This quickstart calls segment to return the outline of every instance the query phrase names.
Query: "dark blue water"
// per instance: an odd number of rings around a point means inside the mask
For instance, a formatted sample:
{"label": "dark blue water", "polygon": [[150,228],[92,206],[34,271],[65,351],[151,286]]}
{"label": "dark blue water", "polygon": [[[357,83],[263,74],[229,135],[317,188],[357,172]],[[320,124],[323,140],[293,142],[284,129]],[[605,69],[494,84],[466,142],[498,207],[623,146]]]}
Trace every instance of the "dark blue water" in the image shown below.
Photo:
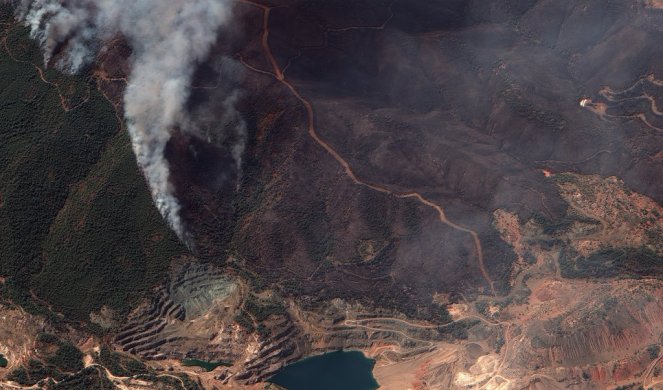
{"label": "dark blue water", "polygon": [[372,375],[372,370],[375,362],[365,357],[361,352],[353,351],[346,352],[339,351],[311,357],[289,365],[280,370],[276,375],[268,380],[289,390],[374,390],[378,388],[378,384]]}

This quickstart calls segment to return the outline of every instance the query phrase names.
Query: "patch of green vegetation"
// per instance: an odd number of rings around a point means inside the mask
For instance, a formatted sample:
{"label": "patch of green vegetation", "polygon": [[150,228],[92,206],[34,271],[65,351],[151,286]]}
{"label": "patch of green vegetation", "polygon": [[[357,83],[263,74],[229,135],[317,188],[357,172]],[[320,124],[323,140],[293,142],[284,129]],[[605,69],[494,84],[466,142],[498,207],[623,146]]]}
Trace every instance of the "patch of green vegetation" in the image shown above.
{"label": "patch of green vegetation", "polygon": [[[0,290],[1,297],[23,306],[30,312],[55,317],[27,293],[32,292],[74,321],[89,321],[89,313],[107,305],[122,314],[164,277],[171,259],[187,252],[163,221],[153,204],[145,181],[137,167],[128,137],[120,128],[113,107],[90,81],[49,70],[43,76],[60,85],[68,108],[77,106],[67,111],[62,107],[58,89],[42,81],[34,65],[43,63],[36,42],[29,38],[27,29],[14,23],[8,32],[7,44],[12,54],[0,48],[0,205],[0,273],[9,277]],[[13,14],[0,9],[1,22],[11,22]]]}
{"label": "patch of green vegetation", "polygon": [[601,223],[594,219],[581,215],[567,215],[561,218],[552,219],[540,213],[534,213],[532,216],[532,220],[542,227],[544,234],[552,236],[565,232],[575,223],[580,223],[592,225],[598,225]]}
{"label": "patch of green vegetation", "polygon": [[17,305],[22,307],[27,312],[33,315],[41,316],[48,319],[51,325],[53,325],[57,327],[62,325],[62,318],[57,315],[47,307],[39,302],[36,302],[30,294],[30,292],[25,290],[23,286],[17,285],[17,280],[10,278],[4,284],[0,284],[0,302],[1,302],[7,305]]}
{"label": "patch of green vegetation", "polygon": [[475,326],[481,322],[478,320],[461,320],[459,321],[452,322],[440,328],[443,334],[451,335],[454,339],[463,340],[467,339],[468,335],[467,330]]}
{"label": "patch of green vegetation", "polygon": [[167,375],[145,374],[136,376],[136,379],[148,381],[153,383],[155,388],[190,390],[205,390],[200,380],[196,381],[192,380],[188,375],[181,373],[173,373]]}
{"label": "patch of green vegetation", "polygon": [[452,318],[448,310],[446,305],[435,305],[437,306],[433,306],[432,313],[433,319],[431,320],[435,323],[448,323],[452,321]]}
{"label": "patch of green vegetation", "polygon": [[[185,253],[185,249],[163,223],[153,204],[144,181],[137,169],[133,155],[124,134],[118,134],[109,144],[99,163],[94,166],[85,190],[72,193],[60,216],[51,226],[51,231],[44,243],[44,252],[49,260],[40,274],[35,277],[38,295],[52,297],[49,301],[58,305],[65,314],[81,317],[90,311],[97,310],[105,304],[122,313],[127,312],[136,295],[140,296],[163,279],[169,260]],[[81,206],[68,208],[70,204]]]}
{"label": "patch of green vegetation", "polygon": [[286,279],[280,282],[279,285],[282,291],[285,295],[296,296],[302,295],[304,291],[303,288],[303,284],[299,280],[292,278]]}
{"label": "patch of green vegetation", "polygon": [[113,375],[120,376],[132,376],[140,374],[145,374],[150,372],[149,368],[143,363],[137,360],[113,351],[107,345],[102,345],[99,352],[95,357],[98,364],[107,368]]}
{"label": "patch of green vegetation", "polygon": [[254,296],[255,295],[250,295],[247,299],[244,305],[244,310],[248,313],[254,318],[256,322],[261,322],[265,320],[272,315],[283,315],[288,314],[284,306],[278,302],[274,301],[267,301],[261,300]]}
{"label": "patch of green vegetation", "polygon": [[2,354],[0,354],[0,367],[4,367],[3,368],[7,367],[8,363],[8,361],[4,355]]}
{"label": "patch of green vegetation", "polygon": [[[83,354],[78,348],[69,342],[61,339],[55,335],[48,333],[39,333],[36,339],[38,355],[41,357],[48,367],[53,367],[62,372],[76,372],[83,369]],[[55,349],[54,353],[47,352]]]}
{"label": "patch of green vegetation", "polygon": [[256,331],[262,338],[266,338],[271,335],[271,331],[263,324],[261,323],[257,325]]}
{"label": "patch of green vegetation", "polygon": [[560,173],[553,176],[553,180],[560,184],[570,183],[572,184],[576,184],[579,182],[577,177],[575,175],[568,173]]}
{"label": "patch of green vegetation", "polygon": [[49,345],[59,345],[61,341],[60,340],[57,336],[50,333],[48,333],[42,332],[37,335],[36,341],[39,343]]}
{"label": "patch of green vegetation", "polygon": [[237,324],[238,324],[248,332],[251,333],[255,331],[255,328],[253,322],[247,313],[243,310],[241,310],[238,315],[236,315],[234,319]]}
{"label": "patch of green vegetation", "polygon": [[64,390],[75,389],[114,389],[112,382],[104,375],[102,370],[98,370],[93,367],[84,368],[81,351],[72,344],[48,333],[42,333],[37,336],[37,358],[30,359],[25,366],[16,368],[8,374],[7,379],[26,386],[31,386],[45,379],[51,384],[46,388]]}
{"label": "patch of green vegetation", "polygon": [[8,373],[7,378],[10,382],[11,381],[15,382],[21,385],[27,386],[32,384],[29,374],[27,369],[23,367],[19,367],[15,369]]}
{"label": "patch of green vegetation", "polygon": [[56,390],[101,390],[116,389],[116,387],[110,379],[105,374],[103,370],[99,370],[94,367],[89,367],[66,377],[57,383],[50,386],[49,389]]}
{"label": "patch of green vegetation", "polygon": [[488,301],[482,301],[476,301],[474,305],[475,305],[475,307],[479,313],[485,316],[487,315],[488,311],[489,304]]}
{"label": "patch of green vegetation", "polygon": [[272,315],[287,315],[287,310],[283,305],[275,300],[262,300],[252,294],[246,300],[240,313],[235,317],[235,321],[249,332],[257,331],[261,336],[266,337],[270,334],[269,329],[262,323]]}
{"label": "patch of green vegetation", "polygon": [[76,372],[84,368],[82,360],[83,354],[79,349],[72,344],[68,343],[63,343],[57,350],[54,355],[49,356],[45,359],[47,363],[56,367],[63,372]]}
{"label": "patch of green vegetation", "polygon": [[28,362],[27,367],[19,367],[13,370],[8,374],[7,379],[18,383],[22,385],[31,386],[44,379],[49,378],[59,381],[67,376],[61,372],[55,367],[51,365],[46,365],[42,362],[36,359],[32,359]]}

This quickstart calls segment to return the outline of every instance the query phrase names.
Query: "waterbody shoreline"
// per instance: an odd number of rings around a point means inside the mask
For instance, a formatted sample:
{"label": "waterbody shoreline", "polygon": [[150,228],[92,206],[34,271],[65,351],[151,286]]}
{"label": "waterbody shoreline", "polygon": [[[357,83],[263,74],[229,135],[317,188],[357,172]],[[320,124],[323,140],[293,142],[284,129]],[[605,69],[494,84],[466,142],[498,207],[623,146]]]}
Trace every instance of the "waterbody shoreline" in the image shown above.
{"label": "waterbody shoreline", "polygon": [[371,373],[376,362],[358,351],[336,351],[306,358],[286,366],[268,381],[289,390],[308,390],[312,389],[323,390],[377,390],[379,385]]}

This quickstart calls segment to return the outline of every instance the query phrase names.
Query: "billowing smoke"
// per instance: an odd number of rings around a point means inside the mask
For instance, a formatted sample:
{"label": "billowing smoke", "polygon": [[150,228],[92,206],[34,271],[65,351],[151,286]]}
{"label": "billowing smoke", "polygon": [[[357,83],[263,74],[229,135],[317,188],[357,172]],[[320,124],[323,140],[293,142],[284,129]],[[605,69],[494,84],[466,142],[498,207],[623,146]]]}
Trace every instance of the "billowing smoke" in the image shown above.
{"label": "billowing smoke", "polygon": [[[164,152],[171,129],[192,121],[187,117],[185,105],[189,97],[191,80],[196,64],[205,60],[211,47],[216,41],[219,28],[230,20],[230,3],[226,0],[19,0],[17,9],[18,17],[30,27],[32,36],[41,43],[46,64],[51,63],[57,54],[56,67],[74,74],[93,60],[102,43],[121,33],[133,47],[132,70],[124,96],[125,114],[135,154],[151,188],[153,198],[159,210],[182,240],[186,240],[186,233],[179,215],[180,207],[169,179],[169,167]],[[227,104],[232,105],[235,99],[231,93]],[[64,46],[64,53],[56,53]],[[232,116],[235,109],[227,109]]]}

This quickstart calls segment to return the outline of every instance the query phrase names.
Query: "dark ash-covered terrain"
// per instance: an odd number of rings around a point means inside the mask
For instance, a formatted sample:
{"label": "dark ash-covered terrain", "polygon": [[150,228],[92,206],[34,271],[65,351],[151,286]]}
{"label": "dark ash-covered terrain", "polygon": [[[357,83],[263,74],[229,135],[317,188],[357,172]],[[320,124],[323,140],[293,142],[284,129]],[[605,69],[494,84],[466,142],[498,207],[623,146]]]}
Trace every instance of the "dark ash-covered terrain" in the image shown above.
{"label": "dark ash-covered terrain", "polygon": [[[663,381],[660,349],[663,246],[662,174],[663,88],[662,48],[663,6],[659,1],[529,0],[520,1],[236,0],[232,22],[222,28],[208,58],[197,64],[186,108],[198,130],[173,128],[165,151],[190,250],[178,244],[146,203],[149,193],[137,174],[123,131],[123,94],[131,74],[132,47],[120,33],[107,43],[73,88],[56,70],[46,70],[23,28],[3,9],[2,77],[25,80],[25,85],[7,84],[2,91],[5,108],[0,178],[0,241],[3,245],[2,285],[7,316],[47,316],[45,331],[71,341],[84,353],[86,367],[107,367],[93,375],[127,385],[164,382],[163,386],[238,388],[257,386],[284,365],[307,355],[340,348],[357,348],[377,359],[375,375],[384,389],[497,388],[656,388]],[[40,95],[52,105],[38,126],[47,130],[50,111],[64,130],[75,114],[109,124],[86,141],[64,133],[83,157],[79,161],[51,160],[59,154],[25,131],[31,126],[11,106],[18,95],[26,105]],[[61,369],[40,376],[28,354],[8,350],[31,342],[9,333],[0,343],[0,352],[11,357],[7,380],[18,383],[24,369],[27,385],[76,373]],[[227,362],[210,373],[181,366],[183,357]],[[112,285],[112,295],[93,288],[82,306],[72,299],[95,274],[99,285]],[[106,228],[116,240],[127,240],[119,231],[135,232],[125,246],[99,246]],[[47,167],[47,163],[77,166],[73,176]],[[38,203],[43,185],[54,186],[50,203]],[[133,211],[121,219],[112,212],[114,204]],[[31,204],[16,203],[27,190],[35,194]],[[27,218],[36,203],[44,211],[39,218]],[[38,170],[20,164],[26,161],[41,161]],[[34,305],[27,314],[11,307]],[[48,353],[34,357],[47,363]]]}

